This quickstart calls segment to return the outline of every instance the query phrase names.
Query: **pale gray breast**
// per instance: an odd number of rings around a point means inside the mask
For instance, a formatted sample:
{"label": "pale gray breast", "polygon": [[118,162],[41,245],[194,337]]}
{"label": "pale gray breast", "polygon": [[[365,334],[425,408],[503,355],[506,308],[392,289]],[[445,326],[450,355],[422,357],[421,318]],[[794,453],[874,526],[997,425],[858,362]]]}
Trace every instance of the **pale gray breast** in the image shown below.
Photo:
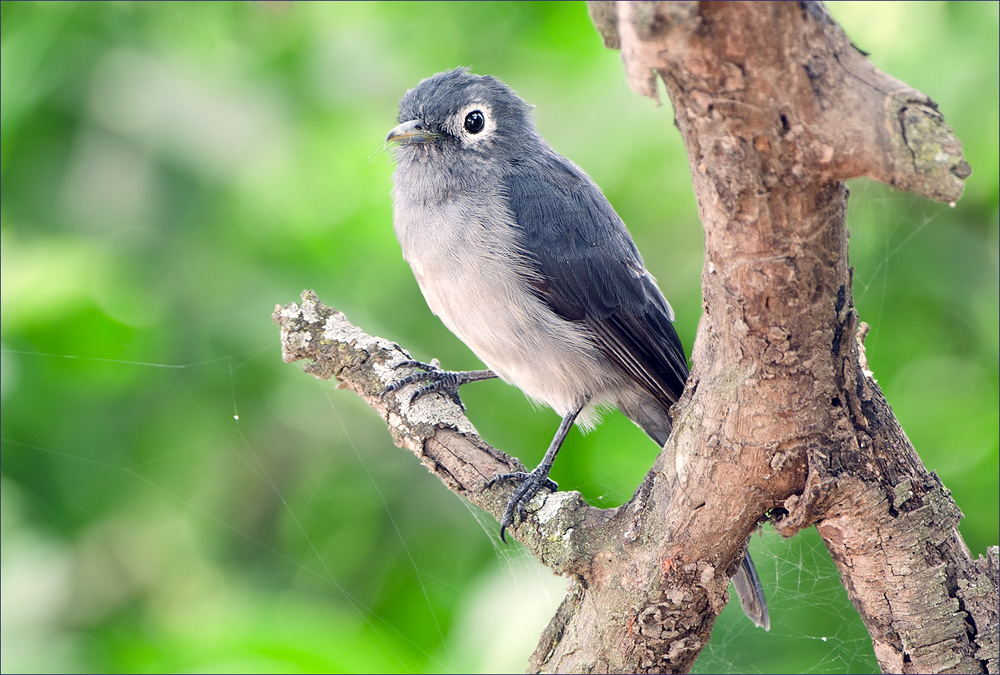
{"label": "pale gray breast", "polygon": [[[591,399],[607,399],[606,391],[620,384],[609,380],[608,368],[583,327],[560,318],[531,291],[527,281],[532,275],[518,249],[517,227],[500,193],[486,191],[473,198],[447,198],[414,193],[412,180],[407,190],[399,190],[400,180],[394,190],[395,231],[430,309],[498,376],[522,389],[528,396],[551,407],[562,416]],[[586,425],[594,420],[587,414],[581,422]]]}

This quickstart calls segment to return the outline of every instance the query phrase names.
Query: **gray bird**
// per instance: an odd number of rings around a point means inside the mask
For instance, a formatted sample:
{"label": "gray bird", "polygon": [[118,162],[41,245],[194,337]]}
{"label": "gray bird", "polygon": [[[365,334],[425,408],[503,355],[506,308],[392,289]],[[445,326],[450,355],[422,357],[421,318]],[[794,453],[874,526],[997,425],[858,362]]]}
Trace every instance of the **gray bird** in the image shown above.
{"label": "gray bird", "polygon": [[[672,324],[674,312],[647,270],[627,228],[597,186],[579,167],[554,151],[535,129],[528,105],[500,80],[455,69],[429,77],[405,94],[399,105],[399,123],[385,139],[397,146],[393,193],[395,232],[430,309],[488,366],[489,370],[451,373],[413,362],[427,371],[395,381],[387,392],[418,381],[428,382],[413,397],[444,389],[456,397],[459,384],[498,377],[554,409],[563,419],[541,463],[530,473],[506,474],[492,480],[520,480],[501,519],[501,534],[524,515],[524,507],[542,487],[556,488],[548,476],[556,455],[574,422],[588,429],[596,424],[600,406],[616,406],[662,447],[671,432],[670,408],[682,393],[689,372],[683,348]],[[734,581],[744,611],[758,626],[770,627],[766,603],[752,560],[746,554]]]}

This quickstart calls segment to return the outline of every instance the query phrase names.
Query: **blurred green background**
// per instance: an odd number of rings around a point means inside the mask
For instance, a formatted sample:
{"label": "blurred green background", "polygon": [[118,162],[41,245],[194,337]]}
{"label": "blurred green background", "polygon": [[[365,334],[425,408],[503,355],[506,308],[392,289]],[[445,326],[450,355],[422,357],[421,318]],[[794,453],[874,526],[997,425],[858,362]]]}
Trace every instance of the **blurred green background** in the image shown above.
{"label": "blurred green background", "polygon": [[[594,177],[623,217],[676,311],[681,339],[690,347],[700,312],[701,233],[683,151],[668,103],[660,108],[627,90],[618,53],[604,49],[581,3],[412,4],[162,3],[4,3],[2,11],[2,671],[182,671],[477,672],[522,670],[565,585],[517,548],[498,545],[496,523],[449,493],[408,454],[393,447],[383,422],[352,395],[282,363],[271,311],[309,287],[368,331],[397,341],[422,360],[438,357],[447,368],[479,368],[477,361],[427,310],[391,232],[391,158],[381,147],[401,95],[425,76],[459,65],[497,75],[534,105],[541,134]],[[934,98],[963,141],[974,172],[954,209],[862,181],[851,184],[851,250],[859,312],[873,327],[866,345],[873,372],[928,467],[938,472],[966,515],[961,530],[975,555],[998,542],[998,14],[997,3],[864,3],[830,4],[831,11],[879,66]],[[700,671],[862,672],[876,669],[869,642],[813,530],[786,542],[766,526],[751,543],[771,605],[772,631],[754,630],[731,604],[697,666]],[[614,506],[629,497],[657,449],[618,413],[587,437],[573,433],[552,477],[597,505]],[[534,466],[558,422],[550,411],[535,411],[519,392],[494,381],[463,390],[471,419],[487,440]]]}

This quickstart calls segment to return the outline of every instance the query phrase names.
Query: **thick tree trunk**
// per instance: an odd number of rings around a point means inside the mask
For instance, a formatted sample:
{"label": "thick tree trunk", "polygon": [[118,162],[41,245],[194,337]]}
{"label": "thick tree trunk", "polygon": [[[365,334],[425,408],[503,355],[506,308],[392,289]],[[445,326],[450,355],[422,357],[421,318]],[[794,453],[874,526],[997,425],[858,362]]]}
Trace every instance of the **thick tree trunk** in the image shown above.
{"label": "thick tree trunk", "polygon": [[[693,368],[685,395],[676,407],[672,437],[631,502],[615,510],[595,510],[570,491],[536,498],[530,520],[514,532],[547,566],[572,577],[569,593],[540,641],[529,668],[538,671],[687,671],[705,645],[748,537],[766,513],[786,537],[815,523],[833,556],[852,599],[869,629],[882,670],[896,672],[997,672],[997,552],[974,561],[956,531],[960,513],[936,475],[925,470],[867,368],[852,299],[847,250],[845,178],[864,175],[946,202],[957,199],[970,168],[932,100],[873,68],[818,3],[590,3],[595,22],[608,45],[621,48],[630,80],[638,91],[655,96],[654,77],[665,82],[687,150],[707,240],[703,282],[704,312],[692,356]],[[433,396],[408,405],[408,393],[379,398],[396,362],[408,357],[397,346],[366,335],[306,293],[301,304],[278,309],[286,360],[311,359],[310,372],[351,386],[385,417],[399,445],[409,448],[452,489],[499,517],[511,485],[485,486],[486,480],[519,464],[481,441],[455,405]]]}

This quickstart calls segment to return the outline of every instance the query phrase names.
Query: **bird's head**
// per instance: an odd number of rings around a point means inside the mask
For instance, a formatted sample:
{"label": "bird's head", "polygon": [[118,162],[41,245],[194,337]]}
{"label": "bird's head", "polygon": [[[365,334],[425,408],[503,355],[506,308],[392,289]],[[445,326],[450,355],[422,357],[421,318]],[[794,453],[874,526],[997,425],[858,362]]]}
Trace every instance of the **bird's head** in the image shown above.
{"label": "bird's head", "polygon": [[462,163],[479,159],[514,161],[532,148],[538,139],[530,113],[531,107],[502,82],[493,77],[474,75],[461,67],[426,78],[403,96],[399,109],[399,124],[387,134],[386,143],[396,144],[400,150],[400,157],[417,160],[439,158]]}

